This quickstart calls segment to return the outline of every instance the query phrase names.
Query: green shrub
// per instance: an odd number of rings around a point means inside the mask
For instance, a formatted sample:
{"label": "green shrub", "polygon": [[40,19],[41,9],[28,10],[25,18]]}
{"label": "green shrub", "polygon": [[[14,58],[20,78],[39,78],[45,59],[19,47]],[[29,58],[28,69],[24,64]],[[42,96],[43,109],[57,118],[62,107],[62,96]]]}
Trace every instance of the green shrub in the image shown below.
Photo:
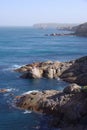
{"label": "green shrub", "polygon": [[87,86],[83,86],[82,88],[82,92],[87,92]]}

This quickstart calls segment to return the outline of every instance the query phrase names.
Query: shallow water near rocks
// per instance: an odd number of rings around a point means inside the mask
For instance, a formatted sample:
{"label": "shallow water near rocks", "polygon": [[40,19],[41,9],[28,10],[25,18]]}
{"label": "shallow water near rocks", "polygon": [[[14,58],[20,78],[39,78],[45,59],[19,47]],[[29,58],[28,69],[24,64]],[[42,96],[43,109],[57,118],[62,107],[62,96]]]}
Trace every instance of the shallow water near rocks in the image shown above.
{"label": "shallow water near rocks", "polygon": [[45,36],[45,34],[49,34],[55,32],[59,33],[59,31],[58,30],[48,29],[42,29],[22,28],[0,28],[0,88],[4,88],[8,89],[8,93],[0,93],[0,130],[33,130],[37,129],[42,130],[55,130],[55,128],[51,128],[48,123],[49,117],[48,117],[44,115],[24,110],[20,110],[16,108],[15,109],[14,103],[13,101],[14,97],[25,93],[28,91],[35,91],[51,89],[62,90],[69,83],[66,83],[61,80],[53,79],[54,80],[46,79],[23,79],[19,78],[21,74],[17,73],[12,70],[19,67],[22,65],[38,61],[56,60],[63,61],[67,61],[81,57],[87,55],[87,39],[82,37],[70,36],[63,36],[57,37]]}

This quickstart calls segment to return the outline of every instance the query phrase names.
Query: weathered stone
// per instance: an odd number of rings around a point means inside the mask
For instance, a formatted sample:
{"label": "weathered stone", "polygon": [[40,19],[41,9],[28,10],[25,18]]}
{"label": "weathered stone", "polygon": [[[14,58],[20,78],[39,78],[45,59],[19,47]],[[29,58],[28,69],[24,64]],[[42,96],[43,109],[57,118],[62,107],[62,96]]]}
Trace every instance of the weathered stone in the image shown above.
{"label": "weathered stone", "polygon": [[[57,119],[58,117],[58,124],[57,124],[58,126],[62,125],[63,122],[65,126],[67,123],[68,125],[73,124],[77,124],[81,122],[82,122],[82,121],[85,116],[87,117],[87,94],[83,92],[79,92],[74,90],[77,88],[79,89],[80,87],[75,84],[74,85],[74,87],[72,91],[75,91],[75,93],[69,93],[69,94],[64,92],[60,92],[55,90],[48,90],[40,92],[35,92],[35,95],[34,92],[17,98],[17,102],[16,103],[17,107],[19,107],[23,109],[26,109],[42,113],[49,114],[50,114],[56,117]],[[71,89],[73,86],[73,85],[71,85]]]}
{"label": "weathered stone", "polygon": [[43,73],[43,71],[38,68],[35,67],[31,69],[33,70],[30,71],[30,76],[29,74],[30,78],[41,78]]}
{"label": "weathered stone", "polygon": [[[83,130],[83,126],[85,130],[85,128],[87,128],[87,126],[85,126],[83,122],[85,118],[86,116],[87,118],[87,95],[86,91],[82,91],[81,87],[76,84],[78,84],[84,86],[86,86],[87,84],[87,56],[84,57],[80,58],[79,59],[68,62],[50,62],[52,61],[44,62],[40,62],[27,65],[24,68],[24,65],[22,69],[26,69],[26,72],[23,71],[23,77],[28,78],[40,78],[44,77],[49,78],[60,78],[66,81],[73,83],[68,86],[61,92],[54,90],[49,90],[38,92],[33,92],[29,94],[16,97],[17,102],[16,103],[17,107],[19,107],[23,109],[27,109],[30,110],[47,114],[50,114],[56,117],[57,118],[57,122],[54,124],[62,129],[61,130],[64,128],[68,130],[69,129],[79,129]],[[21,69],[21,68],[20,67],[19,72]],[[81,126],[80,128],[80,124],[81,122]],[[87,124],[87,120],[86,123]]]}
{"label": "weathered stone", "polygon": [[63,92],[68,94],[73,93],[81,92],[81,87],[79,85],[72,83],[74,84],[71,84],[64,89]]}
{"label": "weathered stone", "polygon": [[0,93],[4,93],[8,92],[8,89],[0,89]]}
{"label": "weathered stone", "polygon": [[35,63],[24,66],[18,69],[17,70],[17,71],[22,72],[23,72],[23,76],[20,77],[27,78],[41,78],[43,77],[52,79],[53,78],[60,78],[64,80],[65,81],[73,83],[76,83],[83,86],[86,85],[87,85],[87,56],[80,58],[76,60],[68,62],[51,62],[53,61],[41,62]]}
{"label": "weathered stone", "polygon": [[53,79],[54,77],[54,70],[52,68],[48,68],[48,69],[44,71],[43,75],[44,77]]}

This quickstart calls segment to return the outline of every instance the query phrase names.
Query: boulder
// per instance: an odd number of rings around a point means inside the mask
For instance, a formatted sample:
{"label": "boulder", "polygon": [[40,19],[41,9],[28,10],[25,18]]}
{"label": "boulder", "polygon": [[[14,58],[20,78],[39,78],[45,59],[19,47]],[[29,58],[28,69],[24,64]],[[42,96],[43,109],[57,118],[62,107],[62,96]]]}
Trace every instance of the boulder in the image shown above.
{"label": "boulder", "polygon": [[67,94],[75,93],[80,92],[81,92],[81,87],[78,85],[74,83],[71,84],[65,88],[64,88],[63,92]]}

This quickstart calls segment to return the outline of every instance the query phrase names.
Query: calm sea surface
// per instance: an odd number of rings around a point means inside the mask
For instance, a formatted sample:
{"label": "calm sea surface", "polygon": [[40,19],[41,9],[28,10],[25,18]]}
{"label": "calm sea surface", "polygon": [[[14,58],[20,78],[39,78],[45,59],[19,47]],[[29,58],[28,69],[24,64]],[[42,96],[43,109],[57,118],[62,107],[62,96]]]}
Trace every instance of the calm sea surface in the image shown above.
{"label": "calm sea surface", "polygon": [[[45,36],[45,34],[55,33],[54,32],[58,33],[61,31],[50,29],[42,29],[22,28],[15,28],[9,28],[3,27],[5,28],[0,28],[0,88],[7,88],[9,92],[5,94],[0,94],[0,130],[34,130],[39,127],[39,130],[55,130],[55,128],[51,128],[48,122],[49,118],[47,116],[27,111],[20,110],[16,108],[15,108],[13,100],[14,96],[19,95],[23,94],[24,92],[36,90],[55,89],[60,90],[64,88],[68,83],[66,83],[62,81],[45,79],[39,79],[33,80],[35,79],[30,79],[28,80],[19,78],[20,74],[13,71],[13,69],[14,69],[22,65],[23,65],[37,61],[57,60],[62,61],[67,61],[81,57],[87,55],[87,38],[72,36],[63,36],[57,37]],[[13,98],[10,94],[14,94]]]}

